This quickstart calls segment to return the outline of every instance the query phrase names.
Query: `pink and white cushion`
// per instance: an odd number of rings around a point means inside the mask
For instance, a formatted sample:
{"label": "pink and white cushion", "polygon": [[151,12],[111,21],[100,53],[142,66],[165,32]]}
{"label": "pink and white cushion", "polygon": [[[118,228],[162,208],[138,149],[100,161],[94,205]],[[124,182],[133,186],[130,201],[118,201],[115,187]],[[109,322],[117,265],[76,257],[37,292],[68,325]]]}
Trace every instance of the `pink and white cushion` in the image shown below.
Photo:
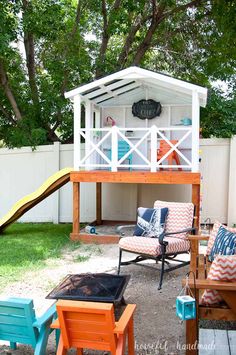
{"label": "pink and white cushion", "polygon": [[[158,238],[154,238],[140,237],[130,236],[132,237],[124,237],[120,239],[119,243],[119,247],[124,250],[130,251],[139,254],[145,254],[153,256],[157,256],[161,254],[161,247]],[[166,254],[173,254],[181,252],[189,251],[190,247],[189,241],[180,238],[172,237],[166,237],[165,240],[169,243],[166,250]]]}
{"label": "pink and white cushion", "polygon": [[[220,281],[227,281],[232,282],[236,281],[236,255],[230,255],[232,256],[224,255],[218,255],[214,260],[210,268],[207,279],[211,280]],[[205,290],[200,301],[200,304],[205,305],[214,305],[219,303],[223,301],[218,291],[214,290],[206,289],[208,290]]]}
{"label": "pink and white cushion", "polygon": [[[211,251],[212,248],[216,237],[218,233],[219,229],[222,225],[219,221],[215,221],[213,228],[210,234],[210,239],[209,237],[206,253],[206,255],[210,255]],[[236,233],[236,228],[231,228],[224,225],[223,226],[224,228],[229,231],[233,233]]]}
{"label": "pink and white cushion", "polygon": [[[170,202],[156,200],[154,204],[154,208],[160,207],[161,208],[167,207],[168,209],[168,215],[167,213],[165,232],[169,233],[178,231],[192,227],[194,212],[194,206],[192,203]],[[175,237],[185,239],[187,238],[187,233],[184,233],[180,234],[173,235]]]}

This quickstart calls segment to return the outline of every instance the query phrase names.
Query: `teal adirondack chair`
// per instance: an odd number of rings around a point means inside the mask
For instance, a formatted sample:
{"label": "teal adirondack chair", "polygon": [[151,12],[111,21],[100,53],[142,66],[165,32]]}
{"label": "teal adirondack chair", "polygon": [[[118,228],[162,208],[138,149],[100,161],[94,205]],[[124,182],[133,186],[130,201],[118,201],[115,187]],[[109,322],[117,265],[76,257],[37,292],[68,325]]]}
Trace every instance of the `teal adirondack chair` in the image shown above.
{"label": "teal adirondack chair", "polygon": [[5,300],[0,300],[0,340],[9,341],[12,349],[16,350],[16,344],[19,343],[31,345],[34,349],[34,355],[46,355],[46,348],[49,334],[54,329],[49,329],[55,314],[56,317],[56,309],[55,304],[50,308],[40,317],[36,319],[33,301],[34,300],[22,298],[9,298]]}
{"label": "teal adirondack chair", "polygon": [[[119,140],[118,143],[118,160],[120,160],[130,149],[130,148],[129,144],[125,141]],[[132,166],[131,168],[132,163],[132,159],[133,157],[132,153],[127,156],[126,160],[128,160],[129,164],[130,165],[129,170],[132,171]],[[108,149],[108,157],[111,161],[111,149]]]}

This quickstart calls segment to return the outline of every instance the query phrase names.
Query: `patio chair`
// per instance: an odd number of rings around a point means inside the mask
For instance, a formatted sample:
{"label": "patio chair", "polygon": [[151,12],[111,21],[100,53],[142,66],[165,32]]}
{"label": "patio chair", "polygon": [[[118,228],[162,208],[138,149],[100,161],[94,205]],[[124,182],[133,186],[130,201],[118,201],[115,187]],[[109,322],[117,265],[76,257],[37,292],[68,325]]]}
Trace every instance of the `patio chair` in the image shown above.
{"label": "patio chair", "polygon": [[[160,146],[158,150],[157,151],[157,161],[159,161],[169,150],[170,152],[171,146],[164,140],[160,140]],[[181,165],[179,157],[176,151],[174,149],[166,158],[167,162],[168,160],[168,165],[173,165],[173,161],[177,162],[176,163],[176,165]],[[170,142],[174,145],[178,144],[178,140],[170,140]],[[178,168],[179,171],[182,171],[182,168]],[[162,166],[161,168],[160,166],[160,170],[163,170]],[[172,168],[168,168],[168,170],[172,170]]]}
{"label": "patio chair", "polygon": [[34,348],[34,355],[45,355],[48,337],[52,329],[49,328],[56,311],[55,305],[48,309],[40,318],[36,318],[34,309],[33,300],[22,298],[10,298],[5,300],[0,300],[0,338],[1,340],[10,342],[10,347],[15,350],[17,343],[28,344]]}
{"label": "patio chair", "polygon": [[[161,208],[168,207],[168,214],[166,219],[165,230],[164,232],[160,234],[159,238],[154,237],[154,238],[139,236],[124,236],[123,231],[128,227],[129,229],[132,225],[117,227],[118,231],[122,237],[119,242],[119,256],[118,273],[119,275],[121,265],[135,264],[141,266],[157,269],[156,267],[145,263],[139,263],[148,259],[156,261],[155,263],[161,262],[160,277],[158,289],[159,291],[161,289],[163,280],[164,273],[172,271],[189,264],[190,260],[186,261],[175,258],[177,255],[185,253],[189,254],[190,250],[190,243],[188,239],[188,233],[194,233],[195,229],[193,228],[194,214],[194,205],[191,203],[180,203],[172,202],[156,201],[154,204],[154,208],[160,207]],[[135,258],[128,261],[122,261],[122,255],[123,251],[139,255]],[[179,263],[171,266],[170,261],[173,261]],[[168,268],[164,268],[166,264]]]}
{"label": "patio chair", "polygon": [[[118,143],[118,160],[120,160],[130,149],[130,148],[129,144],[125,141],[119,140]],[[132,171],[131,165],[132,165],[133,156],[132,153],[127,156],[126,160],[128,160],[129,166],[130,164],[129,170]],[[108,149],[108,157],[111,161],[111,149]]]}
{"label": "patio chair", "polygon": [[[208,240],[210,236],[197,235],[193,236],[188,236],[191,244],[191,257],[190,270],[193,271],[196,279],[194,283],[193,274],[190,274],[190,278],[188,284],[196,298],[196,319],[193,319],[186,321],[186,344],[187,346],[186,355],[194,355],[198,354],[198,349],[196,346],[199,340],[199,320],[230,321],[236,321],[236,267],[236,255],[234,259],[234,255],[229,266],[229,271],[227,271],[227,263],[224,255],[219,255],[213,267],[212,271],[214,281],[207,276],[211,273],[211,262],[209,262],[207,255],[201,254],[199,252],[199,242],[203,240]],[[204,302],[203,293],[207,290],[209,296],[204,299],[213,304],[205,304]],[[181,283],[184,287],[186,283],[186,279],[185,278]],[[215,303],[211,298],[216,297]],[[231,281],[224,281],[229,277]],[[219,266],[217,270],[216,266],[217,261]]]}
{"label": "patio chair", "polygon": [[114,313],[114,307],[112,303],[91,302],[59,300],[56,305],[58,315],[58,319],[50,326],[53,328],[60,329],[61,333],[58,346],[57,355],[66,355],[68,348],[77,348],[77,354],[83,355],[83,348],[98,350],[110,351],[112,355],[123,355],[125,352],[125,347],[126,335],[128,338],[128,355],[134,355],[133,314],[137,305],[131,304],[127,305],[123,313],[118,322],[115,322]]}

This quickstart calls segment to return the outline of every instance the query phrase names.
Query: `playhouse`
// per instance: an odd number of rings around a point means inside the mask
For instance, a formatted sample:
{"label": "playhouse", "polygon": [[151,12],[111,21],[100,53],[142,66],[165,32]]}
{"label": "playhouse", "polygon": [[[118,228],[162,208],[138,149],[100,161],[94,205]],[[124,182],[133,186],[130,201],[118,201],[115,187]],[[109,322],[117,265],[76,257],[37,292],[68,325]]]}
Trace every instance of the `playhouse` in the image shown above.
{"label": "playhouse", "polygon": [[[199,162],[199,118],[200,106],[205,107],[207,99],[207,89],[175,78],[136,67],[131,67],[79,87],[66,93],[65,97],[73,100],[74,108],[74,171],[69,175],[73,185],[73,230],[71,234],[72,239],[92,240],[97,237],[86,236],[80,232],[79,224],[80,206],[80,182],[96,182],[96,224],[102,224],[102,183],[114,183],[171,184],[192,184],[192,200],[199,215],[200,185]],[[115,238],[106,238],[106,242],[113,242]],[[100,242],[105,241],[100,235]]]}

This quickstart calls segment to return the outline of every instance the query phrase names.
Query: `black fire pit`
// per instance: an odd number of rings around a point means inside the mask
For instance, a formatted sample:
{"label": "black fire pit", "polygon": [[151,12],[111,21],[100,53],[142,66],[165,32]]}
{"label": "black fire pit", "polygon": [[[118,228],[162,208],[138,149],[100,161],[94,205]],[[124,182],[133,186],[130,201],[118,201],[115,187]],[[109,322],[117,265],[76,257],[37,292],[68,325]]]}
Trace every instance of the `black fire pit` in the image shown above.
{"label": "black fire pit", "polygon": [[46,296],[45,298],[54,299],[77,300],[99,302],[109,302],[117,304],[123,302],[123,295],[126,287],[130,278],[130,275],[114,275],[103,273],[87,273],[83,274],[73,274],[67,275],[65,279]]}

